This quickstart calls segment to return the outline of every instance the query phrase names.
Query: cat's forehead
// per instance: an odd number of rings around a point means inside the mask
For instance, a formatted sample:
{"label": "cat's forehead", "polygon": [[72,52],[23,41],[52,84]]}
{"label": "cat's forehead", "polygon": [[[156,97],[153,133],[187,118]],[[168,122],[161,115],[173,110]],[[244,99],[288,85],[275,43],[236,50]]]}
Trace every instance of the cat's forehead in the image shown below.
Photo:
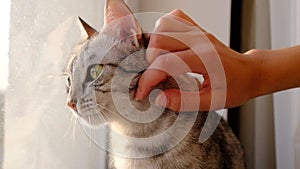
{"label": "cat's forehead", "polygon": [[87,41],[87,42],[83,50],[81,55],[78,56],[84,61],[91,62],[95,62],[98,64],[119,64],[126,56],[130,55],[132,46],[131,47],[131,43],[129,43],[123,40],[118,40],[110,36],[101,33],[96,36]]}
{"label": "cat's forehead", "polygon": [[110,59],[106,56],[111,52],[113,52],[112,48],[114,48],[115,44],[115,40],[108,36],[102,35],[103,34],[98,34],[98,35],[94,37],[87,41],[86,45],[83,50],[82,52],[84,52],[84,55],[81,55],[82,59],[92,60],[96,60],[100,63],[102,63],[104,59]]}

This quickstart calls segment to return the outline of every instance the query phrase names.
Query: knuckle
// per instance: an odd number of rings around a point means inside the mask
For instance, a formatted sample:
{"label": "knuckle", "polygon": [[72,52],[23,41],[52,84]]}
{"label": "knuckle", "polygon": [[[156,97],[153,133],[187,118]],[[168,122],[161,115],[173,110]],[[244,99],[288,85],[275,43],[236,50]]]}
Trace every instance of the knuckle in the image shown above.
{"label": "knuckle", "polygon": [[167,21],[168,19],[169,21],[169,16],[167,15],[163,15],[165,16],[160,17],[158,20],[159,23],[163,23]]}
{"label": "knuckle", "polygon": [[164,68],[168,66],[170,61],[170,56],[168,55],[161,55],[157,57],[156,61],[157,65],[161,68]]}
{"label": "knuckle", "polygon": [[183,13],[184,12],[180,9],[175,9],[170,13],[177,15],[179,15]]}
{"label": "knuckle", "polygon": [[212,34],[208,32],[204,32],[204,34],[208,39],[210,41],[213,43],[216,41],[216,37]]}
{"label": "knuckle", "polygon": [[159,46],[160,42],[159,44],[161,38],[158,34],[154,34],[152,35],[151,35],[149,43],[149,46],[147,47],[154,47]]}
{"label": "knuckle", "polygon": [[167,15],[164,16],[160,17],[155,23],[155,31],[159,31],[164,28],[165,22],[166,24],[169,19]]}

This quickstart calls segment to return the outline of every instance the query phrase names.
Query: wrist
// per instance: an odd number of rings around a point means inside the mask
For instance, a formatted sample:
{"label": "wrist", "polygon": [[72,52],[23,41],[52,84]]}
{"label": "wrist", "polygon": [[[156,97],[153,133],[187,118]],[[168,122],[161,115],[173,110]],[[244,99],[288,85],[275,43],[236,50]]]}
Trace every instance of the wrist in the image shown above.
{"label": "wrist", "polygon": [[250,99],[266,94],[266,86],[263,84],[266,84],[267,79],[264,77],[269,77],[266,65],[264,58],[266,51],[262,50],[253,49],[248,51],[243,54],[247,61],[247,65],[248,65],[250,71],[248,79],[249,84],[251,84],[251,87],[249,87],[249,98],[247,99]]}

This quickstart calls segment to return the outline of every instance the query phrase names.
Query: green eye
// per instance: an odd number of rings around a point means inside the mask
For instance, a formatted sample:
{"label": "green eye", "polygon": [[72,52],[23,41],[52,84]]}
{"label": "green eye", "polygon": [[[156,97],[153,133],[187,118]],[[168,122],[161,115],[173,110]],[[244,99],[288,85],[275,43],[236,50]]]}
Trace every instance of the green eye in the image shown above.
{"label": "green eye", "polygon": [[93,80],[97,79],[100,74],[101,73],[103,68],[102,65],[97,65],[99,64],[95,65],[92,65],[89,70],[89,74],[91,78],[91,80]]}

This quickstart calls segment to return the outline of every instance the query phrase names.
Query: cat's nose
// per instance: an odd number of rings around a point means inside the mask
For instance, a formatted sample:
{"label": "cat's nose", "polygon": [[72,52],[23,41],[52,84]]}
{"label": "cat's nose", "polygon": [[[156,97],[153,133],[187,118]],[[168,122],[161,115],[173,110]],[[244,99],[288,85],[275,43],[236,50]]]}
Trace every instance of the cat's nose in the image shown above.
{"label": "cat's nose", "polygon": [[77,112],[76,103],[77,105],[77,100],[73,99],[71,99],[67,101],[67,103],[68,107],[75,111],[76,112]]}

